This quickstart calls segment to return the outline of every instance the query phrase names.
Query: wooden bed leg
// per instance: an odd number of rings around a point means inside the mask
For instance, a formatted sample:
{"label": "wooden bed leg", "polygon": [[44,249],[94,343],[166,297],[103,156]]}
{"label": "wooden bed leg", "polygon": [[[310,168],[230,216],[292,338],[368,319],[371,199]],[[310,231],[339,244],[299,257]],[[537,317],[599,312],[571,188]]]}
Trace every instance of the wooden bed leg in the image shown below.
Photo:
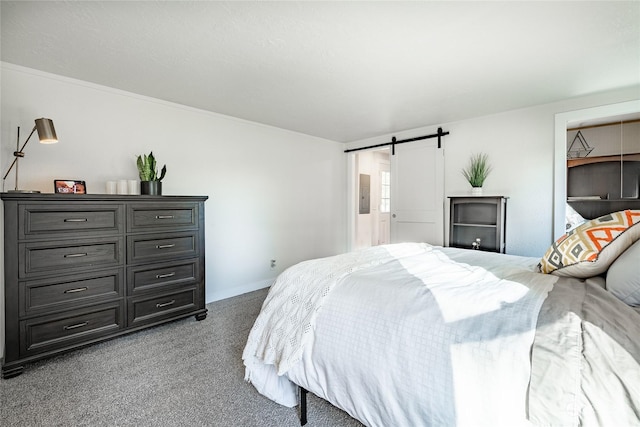
{"label": "wooden bed leg", "polygon": [[300,402],[300,425],[303,426],[307,423],[307,394],[309,392],[305,389],[299,386]]}

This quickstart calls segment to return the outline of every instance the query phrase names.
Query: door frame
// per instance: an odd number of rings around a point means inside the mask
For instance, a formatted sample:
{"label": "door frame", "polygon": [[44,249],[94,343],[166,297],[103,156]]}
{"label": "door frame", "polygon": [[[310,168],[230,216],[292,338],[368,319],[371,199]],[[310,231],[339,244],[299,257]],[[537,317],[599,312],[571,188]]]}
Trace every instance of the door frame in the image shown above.
{"label": "door frame", "polygon": [[[348,181],[347,186],[347,250],[352,251],[357,249],[358,236],[357,217],[359,209],[359,188],[358,184],[360,171],[356,160],[358,155],[367,152],[373,152],[388,151],[391,156],[391,150],[389,146],[386,148],[374,148],[347,153],[347,177]],[[374,191],[374,183],[379,183],[379,177],[372,177],[371,186],[371,190]],[[371,197],[371,204],[373,204],[376,198]],[[377,185],[375,189],[377,192]]]}
{"label": "door frame", "polygon": [[566,205],[567,193],[566,189],[567,161],[566,157],[567,145],[567,126],[572,122],[580,121],[626,114],[635,113],[640,111],[640,100],[625,102],[559,113],[555,115],[554,173],[553,219],[551,242],[555,240],[566,233]]}

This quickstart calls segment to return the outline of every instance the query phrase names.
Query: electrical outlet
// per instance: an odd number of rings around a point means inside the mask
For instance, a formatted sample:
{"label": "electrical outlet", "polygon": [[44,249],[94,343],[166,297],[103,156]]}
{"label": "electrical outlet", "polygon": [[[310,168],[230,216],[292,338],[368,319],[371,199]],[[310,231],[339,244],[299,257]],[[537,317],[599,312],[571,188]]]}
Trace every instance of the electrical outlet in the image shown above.
{"label": "electrical outlet", "polygon": [[277,260],[274,259],[270,260],[270,268],[271,270],[275,270],[276,268],[276,261]]}

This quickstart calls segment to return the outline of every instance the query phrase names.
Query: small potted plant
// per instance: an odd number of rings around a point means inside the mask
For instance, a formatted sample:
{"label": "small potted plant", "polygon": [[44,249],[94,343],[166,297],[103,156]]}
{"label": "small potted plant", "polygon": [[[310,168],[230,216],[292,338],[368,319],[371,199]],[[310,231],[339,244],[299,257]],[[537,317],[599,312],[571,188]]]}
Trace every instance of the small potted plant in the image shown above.
{"label": "small potted plant", "polygon": [[152,151],[147,155],[139,155],[137,158],[137,167],[141,183],[141,194],[154,195],[162,195],[162,185],[161,180],[165,177],[166,171],[166,165],[163,166],[159,176],[158,174],[156,161]]}
{"label": "small potted plant", "polygon": [[482,194],[482,189],[484,182],[492,169],[488,161],[488,156],[483,153],[471,155],[468,166],[462,169],[462,173],[472,187],[472,195],[478,195]]}

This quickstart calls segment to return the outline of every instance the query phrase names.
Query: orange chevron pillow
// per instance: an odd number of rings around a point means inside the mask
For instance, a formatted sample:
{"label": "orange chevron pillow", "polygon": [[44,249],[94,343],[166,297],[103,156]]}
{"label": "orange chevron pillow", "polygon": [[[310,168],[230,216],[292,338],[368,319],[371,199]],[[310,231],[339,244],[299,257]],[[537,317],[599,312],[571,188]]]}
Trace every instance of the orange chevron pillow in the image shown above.
{"label": "orange chevron pillow", "polygon": [[566,277],[586,278],[599,275],[605,272],[617,257],[635,242],[640,239],[640,210],[626,210],[609,214],[587,222],[577,227],[557,240],[547,251],[538,265],[538,271]]}

